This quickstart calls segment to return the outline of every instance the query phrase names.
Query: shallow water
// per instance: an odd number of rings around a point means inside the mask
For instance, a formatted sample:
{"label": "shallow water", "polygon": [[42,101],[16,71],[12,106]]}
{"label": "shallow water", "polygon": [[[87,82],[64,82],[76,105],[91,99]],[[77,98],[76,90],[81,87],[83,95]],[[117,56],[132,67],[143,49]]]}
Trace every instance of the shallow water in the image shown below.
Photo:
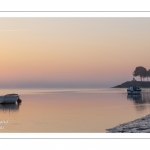
{"label": "shallow water", "polygon": [[3,95],[10,93],[18,93],[23,102],[19,105],[17,104],[0,104],[0,132],[6,132],[13,133],[17,132],[26,133],[35,133],[33,132],[42,133],[61,133],[72,132],[77,133],[90,132],[97,133],[106,132],[106,129],[111,128],[118,125],[144,116],[150,113],[150,89],[142,89],[142,96],[127,96],[126,89],[115,89],[111,88],[109,89],[1,89],[0,94]]}

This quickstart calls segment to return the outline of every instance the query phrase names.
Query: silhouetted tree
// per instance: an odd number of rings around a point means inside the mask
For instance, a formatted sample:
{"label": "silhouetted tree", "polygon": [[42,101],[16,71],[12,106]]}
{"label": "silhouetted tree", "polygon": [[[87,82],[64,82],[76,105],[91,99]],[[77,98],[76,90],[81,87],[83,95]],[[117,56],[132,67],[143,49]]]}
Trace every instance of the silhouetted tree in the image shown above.
{"label": "silhouetted tree", "polygon": [[145,68],[141,66],[138,67],[137,66],[134,72],[133,71],[133,76],[136,76],[134,77],[139,76],[141,78],[141,82],[143,77],[143,80],[146,76],[147,78],[147,72],[146,68]]}

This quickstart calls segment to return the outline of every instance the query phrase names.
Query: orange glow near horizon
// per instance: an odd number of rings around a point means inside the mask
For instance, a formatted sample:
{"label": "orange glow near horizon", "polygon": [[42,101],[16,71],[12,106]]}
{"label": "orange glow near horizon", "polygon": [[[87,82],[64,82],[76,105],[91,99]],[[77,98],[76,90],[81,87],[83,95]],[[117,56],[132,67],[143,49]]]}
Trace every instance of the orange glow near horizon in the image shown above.
{"label": "orange glow near horizon", "polygon": [[82,82],[86,83],[91,82],[101,84],[105,87],[122,82],[125,80],[131,80],[133,72],[136,66],[143,66],[148,69],[150,68],[149,63],[150,45],[149,41],[150,35],[150,18],[0,18],[0,45],[1,53],[0,66],[1,68],[0,81],[4,83],[9,82],[32,81],[59,82],[69,82],[67,83],[76,82]]}

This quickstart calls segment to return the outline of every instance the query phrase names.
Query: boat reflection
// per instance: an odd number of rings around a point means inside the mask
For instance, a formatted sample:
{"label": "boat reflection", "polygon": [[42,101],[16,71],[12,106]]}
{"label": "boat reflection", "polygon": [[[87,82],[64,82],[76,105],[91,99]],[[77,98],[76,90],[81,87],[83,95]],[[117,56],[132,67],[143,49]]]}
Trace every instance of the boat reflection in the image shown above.
{"label": "boat reflection", "polygon": [[134,102],[135,106],[138,111],[145,110],[146,108],[150,108],[150,93],[142,93],[139,95],[127,95],[127,99],[130,100],[132,100]]}
{"label": "boat reflection", "polygon": [[132,100],[136,103],[142,103],[143,102],[142,97],[142,95],[127,95],[127,99]]}
{"label": "boat reflection", "polygon": [[143,93],[139,95],[127,95],[127,99],[132,100],[136,103],[141,104],[146,103],[150,103],[150,93]]}
{"label": "boat reflection", "polygon": [[19,103],[14,103],[10,104],[0,104],[0,111],[18,111],[21,104]]}

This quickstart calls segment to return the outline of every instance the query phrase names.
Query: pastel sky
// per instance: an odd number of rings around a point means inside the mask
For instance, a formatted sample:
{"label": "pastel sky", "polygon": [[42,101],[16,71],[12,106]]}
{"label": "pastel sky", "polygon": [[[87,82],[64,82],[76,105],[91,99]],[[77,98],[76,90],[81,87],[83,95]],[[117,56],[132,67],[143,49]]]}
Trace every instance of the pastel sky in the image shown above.
{"label": "pastel sky", "polygon": [[45,87],[54,88],[69,88],[73,87],[78,88],[88,88],[111,87],[132,79],[132,73],[137,66],[143,66],[150,70],[149,56],[150,58],[150,18],[0,18],[0,74],[0,87],[11,88],[11,87],[18,88],[41,88]]}

